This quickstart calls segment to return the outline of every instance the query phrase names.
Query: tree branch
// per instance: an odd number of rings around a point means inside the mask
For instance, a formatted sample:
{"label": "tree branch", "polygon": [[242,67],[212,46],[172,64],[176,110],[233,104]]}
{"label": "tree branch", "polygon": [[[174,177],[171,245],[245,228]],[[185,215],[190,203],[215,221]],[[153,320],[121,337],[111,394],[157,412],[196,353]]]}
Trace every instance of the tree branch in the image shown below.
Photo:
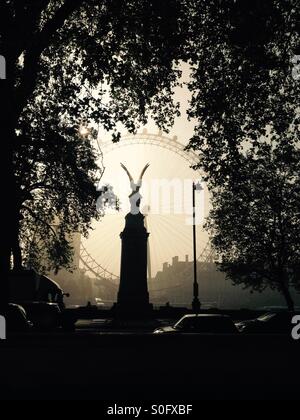
{"label": "tree branch", "polygon": [[19,32],[17,48],[16,46],[15,59],[16,59],[31,45],[33,40],[36,35],[39,23],[41,19],[42,13],[46,10],[50,3],[50,0],[37,0],[33,1],[22,2],[16,2],[15,9],[15,20],[13,29],[15,33]]}
{"label": "tree branch", "polygon": [[38,216],[28,207],[24,205],[22,205],[22,209],[23,209],[29,212],[34,219],[45,225],[46,225],[50,232],[51,230],[53,234],[57,239],[57,234],[55,230],[53,229],[51,225],[50,225]]}
{"label": "tree branch", "polygon": [[55,14],[45,25],[41,32],[37,34],[33,42],[33,46],[35,50],[35,56],[37,53],[39,56],[50,43],[51,39],[60,28],[62,28],[65,22],[72,14],[75,10],[79,8],[83,4],[85,0],[65,0],[65,3],[59,8]]}
{"label": "tree branch", "polygon": [[50,45],[52,37],[56,34],[59,29],[62,28],[65,22],[72,14],[76,10],[84,3],[84,0],[66,0],[64,4],[60,7],[51,19],[46,23],[41,31],[35,34],[31,41],[31,45],[25,53],[23,74],[21,84],[16,94],[16,118],[17,120],[26,104],[27,100],[33,92],[35,88],[38,76],[38,70],[40,58],[44,50]]}
{"label": "tree branch", "polygon": [[41,182],[39,183],[34,184],[28,188],[28,191],[32,192],[32,191],[40,189],[45,189],[57,191],[57,189],[49,185],[45,184]]}

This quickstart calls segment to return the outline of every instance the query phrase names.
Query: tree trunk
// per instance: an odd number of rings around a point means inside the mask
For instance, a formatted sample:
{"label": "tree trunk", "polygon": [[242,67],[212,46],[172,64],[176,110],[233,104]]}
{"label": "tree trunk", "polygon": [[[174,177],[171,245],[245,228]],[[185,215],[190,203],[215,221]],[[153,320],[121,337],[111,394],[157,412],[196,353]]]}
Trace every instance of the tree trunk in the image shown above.
{"label": "tree trunk", "polygon": [[7,144],[11,142],[9,131],[4,129],[2,124],[2,135],[0,160],[1,174],[1,179],[3,188],[2,221],[3,227],[1,235],[0,258],[0,307],[6,306],[9,300],[9,286],[8,279],[11,266],[12,238],[15,227],[15,220],[14,220],[16,200],[14,177],[13,168],[11,144]]}
{"label": "tree trunk", "polygon": [[22,252],[20,244],[20,218],[18,214],[16,217],[16,223],[14,231],[13,244],[12,252],[13,256],[13,268],[14,270],[19,271],[23,269],[23,265]]}
{"label": "tree trunk", "polygon": [[21,248],[19,242],[16,242],[13,247],[13,258],[14,260],[13,269],[17,271],[21,271],[23,269],[22,258],[22,253]]}
{"label": "tree trunk", "polygon": [[7,53],[6,57],[7,67],[6,71],[7,75],[5,80],[0,80],[1,99],[2,109],[3,110],[0,114],[0,138],[1,142],[0,165],[0,169],[2,192],[2,224],[3,228],[1,233],[0,250],[0,307],[5,307],[9,301],[9,273],[11,266],[11,256],[13,244],[13,233],[15,226],[16,202],[16,190],[14,170],[13,157],[15,130],[14,97],[14,68],[13,61],[10,61]]}
{"label": "tree trunk", "polygon": [[289,287],[286,283],[283,283],[281,286],[281,291],[286,301],[289,311],[294,312],[295,308],[295,304],[292,297],[290,292]]}

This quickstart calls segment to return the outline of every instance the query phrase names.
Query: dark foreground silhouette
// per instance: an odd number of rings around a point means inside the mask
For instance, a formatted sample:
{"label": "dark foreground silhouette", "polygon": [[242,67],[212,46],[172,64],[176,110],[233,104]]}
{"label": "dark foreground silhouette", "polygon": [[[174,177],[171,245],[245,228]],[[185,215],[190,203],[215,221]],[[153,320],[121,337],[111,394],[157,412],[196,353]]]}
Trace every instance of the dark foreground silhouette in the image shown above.
{"label": "dark foreground silhouette", "polygon": [[70,335],[62,334],[12,338],[6,342],[0,342],[1,372],[0,383],[1,399],[67,399],[128,400],[135,401],[141,399],[161,401],[167,399],[174,401],[188,401],[210,399],[283,399],[298,398],[300,379],[299,344],[288,337],[280,336],[257,336],[240,334],[223,336],[217,335],[206,336],[202,335],[108,335],[75,333]]}

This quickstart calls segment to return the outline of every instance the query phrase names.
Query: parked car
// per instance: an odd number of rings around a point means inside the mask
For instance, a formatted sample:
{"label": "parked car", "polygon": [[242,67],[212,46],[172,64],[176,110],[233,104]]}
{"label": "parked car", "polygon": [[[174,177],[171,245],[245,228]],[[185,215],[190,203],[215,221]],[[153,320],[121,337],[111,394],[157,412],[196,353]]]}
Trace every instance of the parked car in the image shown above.
{"label": "parked car", "polygon": [[162,327],[155,330],[153,334],[237,334],[238,330],[234,323],[229,316],[227,316],[216,314],[190,314],[192,315],[187,315],[180,319],[175,325],[166,327]]}
{"label": "parked car", "polygon": [[97,307],[101,309],[105,308],[105,305],[104,301],[100,298],[95,298],[95,302]]}
{"label": "parked car", "polygon": [[61,320],[62,314],[59,305],[55,303],[41,302],[25,302],[21,304],[25,308],[28,317],[33,324],[35,329],[45,331],[43,330],[49,331],[57,329],[61,324]]}
{"label": "parked car", "polygon": [[36,329],[43,330],[51,330],[60,327],[68,331],[74,330],[77,319],[74,311],[69,311],[66,307],[64,301],[64,297],[69,297],[69,294],[65,293],[57,283],[47,276],[39,275],[36,271],[23,269],[19,271],[12,271],[10,274],[10,297],[11,301],[24,307],[28,312],[29,317],[32,321]]}
{"label": "parked car", "polygon": [[268,313],[256,319],[236,323],[236,326],[241,333],[248,334],[291,334],[292,323],[292,319],[296,314],[292,312],[286,312]]}
{"label": "parked car", "polygon": [[24,270],[18,271],[12,271],[9,278],[10,284],[10,295],[11,301],[23,305],[23,302],[41,302],[56,303],[62,312],[65,308],[64,297],[69,297],[69,294],[65,293],[57,283],[50,278],[44,275],[39,275],[35,270]]}
{"label": "parked car", "polygon": [[27,317],[26,311],[25,310],[22,306],[14,304],[9,304],[7,308],[0,315],[4,316],[6,321],[6,324],[7,332],[19,333],[22,332],[27,332],[31,330],[33,325],[32,324]]}

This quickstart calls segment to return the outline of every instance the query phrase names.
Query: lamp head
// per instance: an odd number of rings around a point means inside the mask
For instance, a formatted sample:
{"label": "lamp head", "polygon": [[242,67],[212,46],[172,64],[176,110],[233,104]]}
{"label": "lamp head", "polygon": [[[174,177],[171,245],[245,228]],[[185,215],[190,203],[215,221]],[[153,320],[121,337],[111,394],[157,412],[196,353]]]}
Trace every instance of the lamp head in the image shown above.
{"label": "lamp head", "polygon": [[195,191],[203,191],[203,188],[200,182],[196,182],[198,183],[194,183],[194,187]]}

